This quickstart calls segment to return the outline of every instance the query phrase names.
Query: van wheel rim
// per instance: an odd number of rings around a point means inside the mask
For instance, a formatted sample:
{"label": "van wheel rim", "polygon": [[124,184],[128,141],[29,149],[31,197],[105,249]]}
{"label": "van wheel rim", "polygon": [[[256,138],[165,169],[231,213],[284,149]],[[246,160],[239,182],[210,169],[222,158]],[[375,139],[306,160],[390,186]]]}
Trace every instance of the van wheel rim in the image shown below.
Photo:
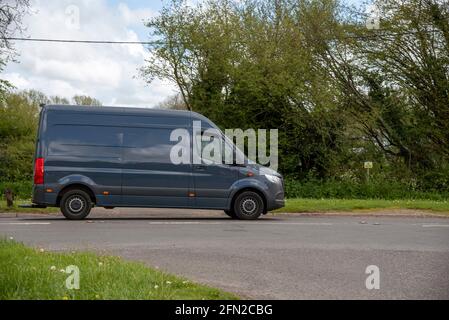
{"label": "van wheel rim", "polygon": [[241,206],[242,212],[247,215],[251,215],[252,214],[256,211],[257,207],[257,205],[256,201],[252,198],[246,198],[242,201]]}
{"label": "van wheel rim", "polygon": [[78,213],[82,211],[84,209],[85,205],[85,201],[81,198],[77,196],[71,198],[68,203],[69,210],[74,213]]}

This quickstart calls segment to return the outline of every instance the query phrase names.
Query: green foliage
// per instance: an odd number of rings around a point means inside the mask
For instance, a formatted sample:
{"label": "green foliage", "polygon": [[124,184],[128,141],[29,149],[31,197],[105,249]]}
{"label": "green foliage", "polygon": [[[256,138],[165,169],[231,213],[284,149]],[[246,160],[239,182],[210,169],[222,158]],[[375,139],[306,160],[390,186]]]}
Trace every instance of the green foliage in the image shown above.
{"label": "green foliage", "polygon": [[[29,0],[16,0],[12,2],[14,3],[8,2],[0,4],[0,75],[8,61],[14,60],[15,52],[13,43],[9,38],[17,35],[18,33],[23,31],[22,24],[23,17],[29,12],[30,2]],[[0,78],[0,104],[4,103],[6,94],[13,88],[12,84],[5,80]]]}
{"label": "green foliage", "polygon": [[389,200],[400,199],[415,199],[438,200],[445,200],[449,199],[449,190],[432,190],[417,188],[412,184],[405,184],[397,181],[387,180],[370,180],[370,182],[357,182],[332,179],[324,180],[313,180],[302,181],[286,179],[285,184],[286,198],[304,198],[323,199],[327,198],[344,199],[385,199]]}
{"label": "green foliage", "polygon": [[[33,182],[31,177],[30,179],[22,181],[0,181],[0,188],[1,198],[3,198],[3,194],[5,189],[10,189],[13,191],[15,199],[23,199],[27,200],[31,199],[32,193],[32,186]],[[29,169],[25,170],[29,172]]]}
{"label": "green foliage", "polygon": [[17,93],[11,93],[6,96],[5,102],[0,108],[0,182],[31,180],[32,176],[33,160],[38,118],[38,106],[31,103],[29,99],[25,93],[15,94]]}
{"label": "green foliage", "polygon": [[401,186],[416,186],[423,190],[446,192],[449,173],[446,169],[449,162],[449,99],[449,11],[441,1],[405,1],[385,0],[375,1],[380,9],[381,30],[368,30],[363,19],[334,0],[304,1],[283,0],[279,1],[251,1],[209,0],[192,7],[183,1],[175,0],[163,8],[160,15],[150,20],[148,24],[154,37],[161,42],[152,49],[152,57],[141,71],[148,81],[158,78],[172,80],[178,87],[186,107],[206,115],[222,128],[279,128],[279,165],[282,173],[305,182],[311,177],[334,184],[346,176],[355,176],[359,191],[350,191],[346,193],[363,196],[389,194],[380,190],[374,191],[357,182],[362,174],[361,163],[368,160],[373,161],[385,174],[381,181],[392,188],[396,196],[408,195]]}
{"label": "green foliage", "polygon": [[[12,87],[12,86],[8,81],[1,79],[0,80],[0,103],[3,103],[5,99],[5,97],[7,93]],[[0,59],[0,73],[2,72],[5,65],[5,62]]]}
{"label": "green foliage", "polygon": [[[297,13],[305,3],[292,1],[260,2],[243,1],[240,5],[227,0],[209,1],[194,8],[183,5],[181,1],[174,1],[148,24],[163,43],[155,48],[153,56],[142,72],[149,81],[155,78],[165,78],[177,83],[186,106],[207,116],[222,128],[278,128],[280,137],[280,171],[297,174],[300,178],[313,169],[322,177],[327,176],[336,165],[335,156],[344,152],[344,116],[336,107],[334,98],[336,94],[329,75],[317,73],[313,61],[313,55],[301,30],[304,20]],[[327,11],[323,15],[332,14]]]}

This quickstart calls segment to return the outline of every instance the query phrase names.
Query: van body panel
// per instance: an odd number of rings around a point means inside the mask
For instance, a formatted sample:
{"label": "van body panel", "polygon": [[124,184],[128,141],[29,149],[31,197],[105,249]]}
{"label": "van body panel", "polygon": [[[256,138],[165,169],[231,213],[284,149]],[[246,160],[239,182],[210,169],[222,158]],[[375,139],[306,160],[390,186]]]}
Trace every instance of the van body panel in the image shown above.
{"label": "van body panel", "polygon": [[239,176],[238,167],[234,167],[221,164],[215,164],[205,165],[193,165],[193,170],[195,194],[195,203],[197,207],[202,207],[222,209],[229,209],[228,199],[230,195],[232,185],[236,182]]}

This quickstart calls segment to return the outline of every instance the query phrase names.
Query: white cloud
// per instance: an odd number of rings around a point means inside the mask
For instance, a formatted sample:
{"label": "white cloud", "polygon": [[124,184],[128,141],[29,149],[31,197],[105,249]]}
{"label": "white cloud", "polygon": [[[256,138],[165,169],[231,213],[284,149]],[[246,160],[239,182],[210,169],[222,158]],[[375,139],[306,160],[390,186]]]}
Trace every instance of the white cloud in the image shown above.
{"label": "white cloud", "polygon": [[119,11],[126,21],[128,25],[132,26],[137,24],[140,25],[146,21],[150,18],[155,16],[156,14],[155,12],[150,9],[140,9],[130,10],[128,6],[124,3],[120,3],[118,6]]}
{"label": "white cloud", "polygon": [[[142,67],[149,52],[141,45],[93,44],[26,42],[16,42],[19,63],[10,63],[1,77],[7,79],[19,89],[37,89],[49,95],[57,95],[69,98],[76,94],[86,94],[101,100],[105,104],[120,105],[153,106],[175,92],[175,86],[158,81],[148,85],[139,77],[138,68]],[[143,21],[156,14],[151,9],[131,9],[123,2],[112,8],[105,0],[88,1],[82,0],[74,2],[67,0],[48,0],[44,1],[34,0],[32,9],[34,14],[26,17],[27,35],[33,38],[132,41],[147,40],[138,38],[138,30],[144,30]]]}

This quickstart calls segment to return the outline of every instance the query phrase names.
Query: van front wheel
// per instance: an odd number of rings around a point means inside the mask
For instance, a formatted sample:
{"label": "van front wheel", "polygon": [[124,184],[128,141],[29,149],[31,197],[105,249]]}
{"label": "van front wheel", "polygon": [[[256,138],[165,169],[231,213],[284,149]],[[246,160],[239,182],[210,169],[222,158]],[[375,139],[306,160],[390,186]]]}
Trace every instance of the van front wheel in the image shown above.
{"label": "van front wheel", "polygon": [[60,203],[60,207],[61,211],[66,218],[70,220],[81,220],[85,218],[89,214],[92,207],[92,203],[89,195],[85,191],[81,190],[75,190],[71,190],[67,192],[63,195]]}
{"label": "van front wheel", "polygon": [[264,211],[264,204],[263,200],[259,194],[255,192],[251,191],[246,191],[238,195],[234,202],[234,210],[235,214],[238,219],[247,220],[253,220],[258,218]]}

